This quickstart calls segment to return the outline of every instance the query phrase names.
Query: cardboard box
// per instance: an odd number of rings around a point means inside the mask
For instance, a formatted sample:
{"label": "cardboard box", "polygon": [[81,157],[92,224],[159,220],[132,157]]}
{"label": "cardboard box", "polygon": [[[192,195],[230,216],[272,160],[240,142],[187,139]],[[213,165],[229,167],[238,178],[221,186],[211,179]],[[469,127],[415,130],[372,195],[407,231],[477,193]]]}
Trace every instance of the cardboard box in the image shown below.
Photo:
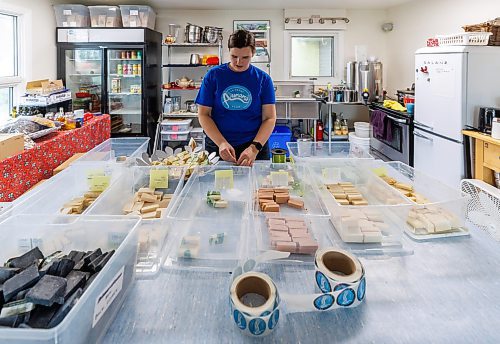
{"label": "cardboard box", "polygon": [[0,161],[8,157],[21,153],[24,149],[24,135],[17,133],[15,134],[0,134]]}
{"label": "cardboard box", "polygon": [[53,175],[55,175],[68,167],[75,161],[85,154],[86,153],[77,153],[75,154],[67,160],[53,170]]}
{"label": "cardboard box", "polygon": [[47,96],[53,93],[63,91],[65,88],[62,80],[57,80],[51,81],[47,79],[42,80],[37,80],[28,82],[26,86],[26,94],[39,95],[43,95]]}

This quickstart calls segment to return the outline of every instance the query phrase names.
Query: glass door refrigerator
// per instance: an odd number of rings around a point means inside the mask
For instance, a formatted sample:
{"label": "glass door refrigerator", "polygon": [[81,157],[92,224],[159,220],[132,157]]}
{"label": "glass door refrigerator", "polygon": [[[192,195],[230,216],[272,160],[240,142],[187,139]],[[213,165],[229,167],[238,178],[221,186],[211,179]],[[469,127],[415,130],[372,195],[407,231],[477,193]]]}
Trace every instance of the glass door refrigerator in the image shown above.
{"label": "glass door refrigerator", "polygon": [[161,33],[145,28],[57,28],[58,61],[57,68],[58,78],[64,80],[67,88],[71,90],[74,110],[83,109],[87,112],[110,114],[111,118],[111,136],[145,136],[154,137],[157,122],[161,112]]}

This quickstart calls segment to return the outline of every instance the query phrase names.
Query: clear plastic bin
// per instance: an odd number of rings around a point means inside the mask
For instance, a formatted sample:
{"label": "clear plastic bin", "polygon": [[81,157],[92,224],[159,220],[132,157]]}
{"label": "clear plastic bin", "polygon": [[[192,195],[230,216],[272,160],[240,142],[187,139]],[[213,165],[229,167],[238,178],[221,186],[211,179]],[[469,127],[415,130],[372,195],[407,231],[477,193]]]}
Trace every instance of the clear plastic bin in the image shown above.
{"label": "clear plastic bin", "polygon": [[[88,178],[94,175],[103,175],[107,177],[105,181],[99,181],[99,183],[108,183],[110,187],[119,177],[123,171],[122,165],[113,163],[97,162],[89,162],[72,165],[49,180],[51,181],[38,186],[39,191],[35,193],[23,202],[13,207],[12,212],[15,214],[61,214],[61,210],[65,204],[76,198],[84,197],[84,194],[91,191],[91,183]],[[90,206],[81,213],[83,214],[88,213]],[[97,199],[103,195],[101,194]]]}
{"label": "clear plastic bin", "polygon": [[0,215],[4,214],[6,212],[12,207],[12,203],[10,202],[0,202]]}
{"label": "clear plastic bin", "polygon": [[58,27],[90,27],[90,15],[88,7],[83,5],[71,4],[65,4],[61,5],[53,5],[56,19],[56,23]]}
{"label": "clear plastic bin", "polygon": [[89,209],[87,215],[124,215],[123,207],[127,203],[132,200],[139,189],[145,187],[149,187],[150,179],[150,171],[153,169],[167,170],[169,177],[168,188],[157,189],[155,190],[173,195],[172,200],[164,212],[165,215],[158,219],[145,219],[141,221],[139,232],[139,248],[136,272],[138,276],[146,278],[155,276],[159,271],[162,261],[162,253],[166,238],[170,230],[170,223],[167,222],[166,214],[169,210],[180,192],[184,184],[184,180],[185,168],[172,166],[158,166],[154,167],[133,167],[126,170],[120,177]]}
{"label": "clear plastic bin", "polygon": [[185,141],[189,139],[190,127],[189,130],[185,131],[161,131],[161,134],[162,140],[167,141]]}
{"label": "clear plastic bin", "polygon": [[[249,167],[243,167],[224,165],[197,167],[176,200],[168,215],[172,222],[173,231],[177,236],[169,236],[166,252],[167,258],[164,265],[166,268],[201,269],[232,271],[238,261],[246,251],[247,239],[247,233],[249,226],[251,194],[251,176]],[[223,208],[212,207],[207,202],[207,191],[220,191],[222,200],[227,201],[227,207]],[[233,184],[231,188],[229,179],[222,178],[224,174],[233,174]],[[184,250],[190,248],[190,253]]]}
{"label": "clear plastic bin", "polygon": [[190,137],[191,137],[196,140],[198,139],[199,140],[203,139],[204,133],[202,128],[192,128],[190,132]]}
{"label": "clear plastic bin", "polygon": [[[140,218],[129,218],[108,216],[98,217],[77,216],[23,215],[12,217],[0,224],[0,241],[2,245],[0,256],[0,261],[4,262],[9,258],[21,255],[38,245],[43,254],[48,255],[58,250],[68,253],[72,250],[88,251],[99,248],[103,251],[116,250],[112,257],[61,323],[57,327],[50,329],[36,329],[0,328],[0,343],[73,343],[78,344],[98,342],[114,319],[121,306],[134,279],[134,265],[136,260],[137,244],[137,226]],[[97,321],[95,316],[98,308],[98,302],[113,285],[117,292],[116,297],[110,301],[109,306]]]}
{"label": "clear plastic bin", "polygon": [[150,138],[148,137],[135,137],[131,138],[111,138],[98,145],[77,160],[77,164],[82,162],[95,161],[115,161],[120,160],[125,157],[134,159],[141,156],[141,154],[147,152]]}
{"label": "clear plastic bin", "polygon": [[[466,210],[469,199],[469,196],[463,193],[458,189],[451,188],[435,179],[401,162],[384,162],[376,160],[373,164],[371,171],[399,192],[414,205],[411,209],[410,218],[406,219],[404,228],[407,235],[416,240],[424,240],[457,236],[470,235],[466,225]],[[431,215],[431,219],[435,219],[437,214],[437,222],[441,228],[437,232],[434,225],[429,228],[423,228],[414,227],[409,223],[415,223],[411,218],[418,219],[419,215],[425,217],[426,212]],[[400,187],[408,189],[411,187],[411,190],[400,189]]]}
{"label": "clear plastic bin", "polygon": [[254,180],[254,192],[253,213],[261,215],[268,214],[272,214],[269,212],[265,212],[261,209],[257,195],[258,189],[271,189],[275,187],[283,188],[284,184],[285,173],[288,174],[288,182],[285,188],[287,189],[291,199],[296,199],[304,202],[304,209],[300,209],[294,208],[286,204],[280,204],[279,214],[289,216],[300,215],[304,215],[322,217],[328,217],[330,214],[319,197],[315,185],[311,184],[312,181],[310,173],[305,166],[288,164],[276,164],[269,162],[255,162],[252,169]]}
{"label": "clear plastic bin", "polygon": [[373,158],[364,147],[354,144],[346,142],[314,142],[306,141],[304,142],[288,142],[287,144],[290,155],[293,160],[297,162],[311,161],[325,159],[363,159],[368,160]]}
{"label": "clear plastic bin", "polygon": [[192,119],[169,119],[171,120],[166,119],[161,122],[161,127],[162,131],[167,132],[183,132],[189,130],[191,125]]}
{"label": "clear plastic bin", "polygon": [[148,28],[154,30],[155,26],[156,15],[152,8],[148,6],[126,5],[120,5],[120,8],[124,27],[143,27]]}
{"label": "clear plastic bin", "polygon": [[121,14],[120,10],[118,6],[89,6],[91,21],[91,27],[122,27],[122,23]]}
{"label": "clear plastic bin", "polygon": [[[366,162],[358,161],[344,161],[325,160],[309,164],[313,179],[317,182],[320,196],[331,213],[330,221],[336,231],[329,231],[333,235],[331,240],[341,243],[344,248],[359,254],[398,255],[412,253],[412,249],[405,248],[402,236],[403,228],[411,206],[410,202],[384,182],[370,172],[367,167]],[[352,183],[356,191],[369,204],[365,205],[341,205],[340,201],[335,199],[327,186],[339,183]]]}

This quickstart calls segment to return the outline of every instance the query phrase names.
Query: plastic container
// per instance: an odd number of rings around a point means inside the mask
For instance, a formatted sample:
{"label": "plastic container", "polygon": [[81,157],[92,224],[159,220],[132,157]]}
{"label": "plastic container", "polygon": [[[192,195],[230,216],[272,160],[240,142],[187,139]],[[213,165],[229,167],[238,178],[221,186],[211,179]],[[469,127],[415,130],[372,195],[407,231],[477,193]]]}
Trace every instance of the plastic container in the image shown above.
{"label": "plastic container", "polygon": [[[270,152],[272,149],[279,148],[287,150],[287,156],[288,158],[289,154],[287,146],[287,142],[291,142],[292,134],[290,128],[286,126],[275,126],[275,127],[268,141],[269,148]],[[270,158],[271,156],[271,151],[270,153]]]}
{"label": "plastic container", "polygon": [[167,141],[185,141],[189,139],[190,127],[188,130],[184,131],[161,131],[161,134],[162,140]]}
{"label": "plastic container", "polygon": [[135,159],[148,150],[149,137],[131,137],[129,138],[110,138],[94,148],[78,159],[77,163],[92,161],[111,161],[122,160],[123,157]]}
{"label": "plastic container", "polygon": [[90,27],[90,15],[89,10],[87,6],[74,4],[65,4],[61,5],[53,5],[54,9],[56,20],[57,27]]}
{"label": "plastic container", "polygon": [[477,46],[483,46],[488,45],[489,37],[493,34],[490,32],[464,32],[466,33],[461,33],[445,35],[437,35],[436,37],[438,40],[440,46],[468,46],[472,45]]}
{"label": "plastic container", "polygon": [[172,200],[166,209],[165,214],[162,218],[156,219],[143,219],[140,224],[139,229],[139,248],[136,267],[137,276],[143,278],[153,277],[158,273],[162,263],[162,254],[167,236],[171,229],[171,225],[167,220],[166,214],[170,209],[184,184],[184,180],[185,168],[173,166],[156,166],[154,167],[132,167],[126,170],[120,177],[92,206],[87,213],[90,215],[124,215],[123,209],[124,205],[133,199],[137,191],[143,187],[149,187],[150,183],[150,173],[152,169],[168,171],[169,180],[168,184],[168,188],[156,189],[156,191],[160,191],[173,195]]}
{"label": "plastic container", "polygon": [[[50,329],[40,329],[0,328],[0,342],[5,343],[98,343],[114,319],[121,306],[134,279],[134,265],[136,260],[137,244],[137,226],[140,218],[109,217],[63,216],[40,215],[36,216],[25,215],[12,217],[0,224],[0,241],[2,245],[0,252],[0,262],[4,262],[9,258],[21,255],[37,245],[46,256],[58,250],[68,254],[71,250],[94,250],[99,247],[103,251],[116,250],[113,256],[99,273],[90,286],[82,295],[76,304],[57,327]],[[111,296],[109,290],[116,291],[116,297],[107,299],[109,306],[105,308],[101,308],[104,295]],[[103,310],[102,316],[96,317],[98,310]]]}
{"label": "plastic container", "polygon": [[183,132],[189,130],[191,125],[192,119],[166,119],[161,122],[161,127],[162,131],[171,132]]}
{"label": "plastic container", "polygon": [[[174,203],[168,215],[177,236],[169,236],[166,253],[164,268],[197,269],[232,271],[237,264],[239,259],[246,254],[247,246],[247,232],[249,228],[251,199],[251,171],[249,167],[241,167],[230,165],[216,165],[196,168]],[[214,208],[207,203],[207,191],[220,191],[222,199],[228,202],[226,208]],[[223,238],[222,242],[214,243],[216,236],[220,234]],[[200,243],[186,252],[193,240]],[[224,178],[224,174],[233,176],[233,184],[231,188],[230,178]]]}
{"label": "plastic container", "polygon": [[0,202],[0,215],[4,214],[6,212],[12,207],[12,203],[10,202]]}
{"label": "plastic container", "polygon": [[89,6],[91,21],[91,27],[122,27],[122,21],[121,14],[120,10],[118,6]]}
{"label": "plastic container", "polygon": [[[367,162],[354,161],[332,161],[322,160],[308,165],[312,175],[312,180],[316,181],[320,196],[331,214],[330,221],[334,230],[329,231],[332,236],[332,240],[338,243],[343,247],[357,254],[370,255],[400,255],[414,252],[403,244],[402,230],[411,207],[411,203],[379,178],[369,171]],[[368,204],[364,205],[341,205],[339,200],[335,198],[329,190],[327,186],[349,182]]]}
{"label": "plastic container", "polygon": [[[404,228],[407,235],[416,240],[424,240],[449,237],[469,235],[469,232],[466,226],[466,213],[469,196],[457,189],[452,188],[425,174],[401,162],[389,162],[385,163],[377,160],[373,162],[373,167],[369,170],[387,183],[391,183],[393,188],[402,194],[410,202],[414,205],[411,209],[413,216],[428,211],[435,214],[441,219],[445,221],[441,224],[444,226],[452,225],[449,231],[443,232],[428,231],[423,229],[414,229],[409,222],[412,222],[411,218],[406,218]],[[399,189],[398,187],[406,188],[411,187],[412,191]]]}
{"label": "plastic container", "polygon": [[354,125],[355,131],[355,135],[359,138],[369,138],[370,136],[370,124],[367,122],[355,122]]}
{"label": "plastic container", "polygon": [[120,8],[124,27],[143,27],[148,28],[154,30],[155,26],[156,15],[152,8],[148,6],[126,5],[120,5]]}
{"label": "plastic container", "polygon": [[199,140],[203,139],[204,135],[203,128],[192,128],[190,132],[190,137],[191,137],[196,140],[198,139]]}
{"label": "plastic container", "polygon": [[327,159],[328,160],[349,160],[354,159],[373,160],[373,157],[368,152],[357,145],[346,142],[317,142],[306,141],[302,142],[288,142],[287,144],[291,157],[295,162],[310,162]]}
{"label": "plastic container", "polygon": [[[99,184],[104,182],[111,186],[119,177],[123,171],[122,165],[113,163],[97,162],[88,162],[86,163],[74,164],[50,179],[51,182],[44,183],[39,186],[37,192],[20,204],[12,208],[12,214],[61,214],[64,205],[76,198],[84,197],[84,194],[91,191],[95,187],[89,179],[96,175],[104,175],[106,180],[99,182]],[[84,214],[89,211],[90,206],[81,213]]]}
{"label": "plastic container", "polygon": [[[271,215],[276,214],[290,216],[304,215],[314,217],[328,217],[330,214],[320,199],[315,186],[311,184],[312,179],[310,173],[305,166],[288,164],[276,164],[269,162],[257,162],[253,164],[252,170],[254,182],[254,193],[256,193],[259,188],[268,189],[275,187],[283,187],[287,188],[291,199],[298,199],[304,201],[304,209],[300,209],[294,208],[285,204],[280,204],[280,209],[279,213],[263,212],[260,207],[258,197],[254,194],[253,208],[253,213],[260,215]],[[288,183],[285,185],[283,182],[283,173],[287,174]]]}

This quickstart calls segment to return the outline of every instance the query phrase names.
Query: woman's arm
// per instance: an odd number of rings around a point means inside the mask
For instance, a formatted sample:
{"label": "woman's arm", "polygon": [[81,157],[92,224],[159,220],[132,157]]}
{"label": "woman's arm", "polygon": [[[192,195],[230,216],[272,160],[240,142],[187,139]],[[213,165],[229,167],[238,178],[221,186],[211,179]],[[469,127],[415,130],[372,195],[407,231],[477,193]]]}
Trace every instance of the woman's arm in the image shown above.
{"label": "woman's arm", "polygon": [[[253,140],[256,141],[262,144],[262,145],[266,143],[271,135],[274,129],[276,121],[276,109],[275,104],[263,104],[262,107],[262,123],[257,134]],[[250,145],[248,148],[243,151],[237,163],[238,165],[247,166],[251,166],[255,160],[259,152],[254,145]]]}
{"label": "woman's arm", "polygon": [[222,159],[226,161],[232,162],[236,162],[236,154],[234,149],[227,141],[223,136],[217,127],[215,123],[211,117],[211,107],[204,106],[202,105],[198,105],[198,117],[200,124],[207,135],[219,148],[219,154]]}

